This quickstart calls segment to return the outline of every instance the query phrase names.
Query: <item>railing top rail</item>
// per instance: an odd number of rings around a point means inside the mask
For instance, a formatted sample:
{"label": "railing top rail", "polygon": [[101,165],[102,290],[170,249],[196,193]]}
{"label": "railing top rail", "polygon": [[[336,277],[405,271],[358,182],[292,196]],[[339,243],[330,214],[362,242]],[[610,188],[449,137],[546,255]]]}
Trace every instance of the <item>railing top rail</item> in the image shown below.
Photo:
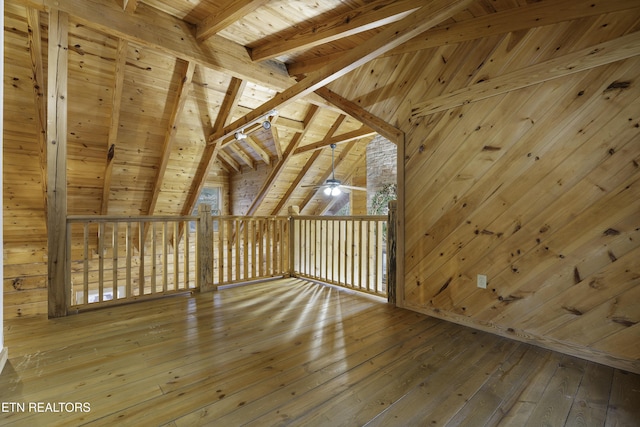
{"label": "railing top rail", "polygon": [[294,216],[295,219],[310,220],[356,220],[381,221],[385,221],[389,218],[385,215],[370,215],[348,216],[315,216],[303,215]]}
{"label": "railing top rail", "polygon": [[211,216],[214,220],[219,219],[224,220],[247,219],[260,219],[264,220],[265,219],[275,220],[277,219],[282,220],[286,220],[289,218],[286,216],[251,216],[229,215],[221,215],[223,216],[216,215]]}
{"label": "railing top rail", "polygon": [[87,222],[91,223],[108,222],[135,222],[158,221],[196,221],[200,218],[197,216],[132,216],[110,215],[92,215],[88,216],[78,215],[69,215],[67,218],[67,223],[83,223]]}

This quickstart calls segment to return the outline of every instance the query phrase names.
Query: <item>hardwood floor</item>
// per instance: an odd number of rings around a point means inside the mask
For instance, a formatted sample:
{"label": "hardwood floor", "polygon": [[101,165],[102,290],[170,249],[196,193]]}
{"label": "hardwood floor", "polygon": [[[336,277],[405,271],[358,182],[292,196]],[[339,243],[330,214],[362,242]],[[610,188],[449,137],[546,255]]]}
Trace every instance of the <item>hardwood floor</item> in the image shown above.
{"label": "hardwood floor", "polygon": [[640,426],[640,376],[466,328],[386,305],[382,300],[295,279],[282,279],[192,296],[176,297],[84,313],[60,319],[30,318],[5,321],[5,339],[10,358],[0,377],[0,425],[90,425],[181,426],[199,425],[236,426],[296,425],[357,426],[459,425]]}

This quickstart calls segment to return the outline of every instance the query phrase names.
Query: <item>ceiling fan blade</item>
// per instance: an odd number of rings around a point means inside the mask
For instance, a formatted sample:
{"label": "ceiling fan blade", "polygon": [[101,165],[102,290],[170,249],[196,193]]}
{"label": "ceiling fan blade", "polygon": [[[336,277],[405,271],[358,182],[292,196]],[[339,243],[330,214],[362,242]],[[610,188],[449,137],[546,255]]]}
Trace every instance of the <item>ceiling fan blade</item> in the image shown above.
{"label": "ceiling fan blade", "polygon": [[363,191],[367,191],[367,189],[363,187],[352,186],[348,185],[341,184],[340,187],[343,188],[353,190]]}
{"label": "ceiling fan blade", "polygon": [[302,185],[299,187],[304,188],[319,188],[326,187],[326,185],[322,184],[324,185]]}

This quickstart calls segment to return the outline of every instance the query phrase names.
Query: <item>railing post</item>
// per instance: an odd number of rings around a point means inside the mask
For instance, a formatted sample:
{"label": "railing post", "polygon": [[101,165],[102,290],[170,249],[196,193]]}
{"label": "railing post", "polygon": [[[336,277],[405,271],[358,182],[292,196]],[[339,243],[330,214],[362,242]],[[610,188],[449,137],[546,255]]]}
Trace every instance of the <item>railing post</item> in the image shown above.
{"label": "railing post", "polygon": [[387,287],[388,303],[395,305],[396,303],[396,247],[397,225],[397,201],[392,199],[389,203],[387,226]]}
{"label": "railing post", "polygon": [[203,204],[198,205],[198,215],[199,217],[197,229],[197,246],[198,284],[200,292],[216,291],[218,287],[214,284],[213,277],[213,228],[211,210],[211,206]]}
{"label": "railing post", "polygon": [[289,218],[289,277],[295,277],[295,245],[296,241],[295,224],[295,217],[299,215],[299,206],[289,206],[288,210]]}

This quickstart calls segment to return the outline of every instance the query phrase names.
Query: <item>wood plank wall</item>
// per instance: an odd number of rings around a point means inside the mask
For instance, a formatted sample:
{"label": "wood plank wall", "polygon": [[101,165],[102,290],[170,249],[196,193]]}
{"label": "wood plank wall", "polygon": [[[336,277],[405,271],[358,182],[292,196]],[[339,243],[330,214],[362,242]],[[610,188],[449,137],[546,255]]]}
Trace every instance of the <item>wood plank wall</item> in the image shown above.
{"label": "wood plank wall", "polygon": [[[405,269],[401,304],[413,310],[640,373],[640,140],[640,57],[634,57],[420,117],[411,117],[412,105],[488,79],[629,34],[640,29],[640,9],[634,9],[429,49],[421,52],[377,60],[353,73],[351,78],[379,75],[354,90],[345,82],[334,83],[331,89],[370,108],[371,112],[399,125],[406,133],[404,166],[405,212]],[[389,95],[386,101],[373,104],[372,88]],[[477,274],[488,275],[487,290],[476,287]],[[392,60],[398,64],[394,69],[387,66]]]}

